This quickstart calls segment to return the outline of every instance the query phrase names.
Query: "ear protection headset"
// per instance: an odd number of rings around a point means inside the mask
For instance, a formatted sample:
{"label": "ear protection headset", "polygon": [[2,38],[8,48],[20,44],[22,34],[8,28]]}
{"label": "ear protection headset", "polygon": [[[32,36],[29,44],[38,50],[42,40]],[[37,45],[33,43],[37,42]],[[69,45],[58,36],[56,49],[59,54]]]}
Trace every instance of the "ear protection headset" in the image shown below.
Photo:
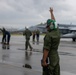
{"label": "ear protection headset", "polygon": [[47,26],[50,26],[50,29],[54,30],[57,29],[57,25],[55,21],[51,19],[48,19],[47,22]]}

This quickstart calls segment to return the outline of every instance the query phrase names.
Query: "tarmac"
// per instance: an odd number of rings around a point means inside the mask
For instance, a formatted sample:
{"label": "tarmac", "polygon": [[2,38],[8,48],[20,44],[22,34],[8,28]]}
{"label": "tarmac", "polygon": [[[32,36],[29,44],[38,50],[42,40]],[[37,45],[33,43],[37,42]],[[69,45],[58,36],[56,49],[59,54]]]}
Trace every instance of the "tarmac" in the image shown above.
{"label": "tarmac", "polygon": [[[25,47],[25,37],[23,36],[11,36],[10,45],[8,50],[8,46],[7,45],[4,47],[7,47],[3,49],[3,47],[1,43],[0,46],[0,75],[42,75],[41,59],[42,59],[43,44],[43,40],[44,36],[40,36],[40,41],[38,45],[35,41],[35,44],[32,43],[32,38],[31,36],[30,42],[33,48],[33,49],[31,52],[29,48],[26,52]],[[61,75],[76,75],[76,42],[72,42],[72,39],[61,39],[60,44],[58,50],[60,58],[60,65]],[[30,68],[26,68],[22,66],[26,64],[28,64],[31,66],[31,70]],[[0,34],[0,39],[1,41],[2,37]]]}

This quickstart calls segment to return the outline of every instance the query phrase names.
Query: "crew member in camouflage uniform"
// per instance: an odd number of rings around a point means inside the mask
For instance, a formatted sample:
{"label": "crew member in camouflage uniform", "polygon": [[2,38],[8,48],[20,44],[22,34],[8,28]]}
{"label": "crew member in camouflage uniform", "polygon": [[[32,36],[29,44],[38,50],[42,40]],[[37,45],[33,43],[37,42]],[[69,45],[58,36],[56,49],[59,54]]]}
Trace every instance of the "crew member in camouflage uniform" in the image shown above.
{"label": "crew member in camouflage uniform", "polygon": [[23,36],[24,35],[26,40],[25,47],[26,51],[28,49],[28,45],[31,51],[32,49],[32,47],[29,41],[30,39],[30,35],[31,37],[32,33],[29,29],[25,28],[27,29],[23,32]]}
{"label": "crew member in camouflage uniform", "polygon": [[[49,9],[51,15],[51,19],[48,19],[47,22],[47,26],[46,27],[48,32],[46,34],[44,38],[43,52],[42,62],[41,66],[42,64],[43,70],[43,75],[60,75],[60,70],[59,59],[58,48],[60,40],[60,36],[58,28],[56,22],[55,18],[53,14],[53,10],[51,7],[50,10]],[[46,59],[47,61],[47,57],[49,59],[48,63],[49,62],[47,65]]]}
{"label": "crew member in camouflage uniform", "polygon": [[37,28],[36,32],[36,36],[37,44],[39,44],[39,42],[40,32]]}
{"label": "crew member in camouflage uniform", "polygon": [[1,29],[0,27],[0,31],[1,30],[3,34],[2,41],[1,43],[3,44],[6,43],[6,35],[5,30],[6,32],[5,28]]}
{"label": "crew member in camouflage uniform", "polygon": [[35,29],[32,33],[32,41],[34,45],[35,43],[35,38],[36,32]]}

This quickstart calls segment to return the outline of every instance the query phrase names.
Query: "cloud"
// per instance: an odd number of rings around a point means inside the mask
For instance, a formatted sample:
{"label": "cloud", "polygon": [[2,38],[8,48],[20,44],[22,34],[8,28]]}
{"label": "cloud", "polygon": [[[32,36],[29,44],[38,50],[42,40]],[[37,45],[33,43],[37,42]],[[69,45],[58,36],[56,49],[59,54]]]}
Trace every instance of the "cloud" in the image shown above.
{"label": "cloud", "polygon": [[23,26],[27,25],[29,26],[38,24],[42,22],[46,22],[47,19],[50,18],[49,8],[50,6],[53,7],[54,11],[54,14],[58,23],[65,23],[70,24],[71,21],[72,23],[76,24],[76,15],[75,17],[76,13],[76,7],[75,9],[76,5],[76,0],[0,0],[0,25],[5,25],[16,26],[17,24],[17,27],[25,27]]}

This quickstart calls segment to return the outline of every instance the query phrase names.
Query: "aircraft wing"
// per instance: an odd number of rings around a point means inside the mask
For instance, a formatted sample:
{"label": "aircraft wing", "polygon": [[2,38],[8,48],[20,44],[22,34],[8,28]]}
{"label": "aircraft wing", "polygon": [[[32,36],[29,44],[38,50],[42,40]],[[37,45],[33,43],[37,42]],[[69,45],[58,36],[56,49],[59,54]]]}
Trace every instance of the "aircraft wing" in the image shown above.
{"label": "aircraft wing", "polygon": [[76,33],[74,31],[73,33],[69,33],[67,34],[61,35],[61,38],[76,38]]}
{"label": "aircraft wing", "polygon": [[69,30],[74,31],[76,31],[76,27],[71,27],[73,28],[69,28]]}

